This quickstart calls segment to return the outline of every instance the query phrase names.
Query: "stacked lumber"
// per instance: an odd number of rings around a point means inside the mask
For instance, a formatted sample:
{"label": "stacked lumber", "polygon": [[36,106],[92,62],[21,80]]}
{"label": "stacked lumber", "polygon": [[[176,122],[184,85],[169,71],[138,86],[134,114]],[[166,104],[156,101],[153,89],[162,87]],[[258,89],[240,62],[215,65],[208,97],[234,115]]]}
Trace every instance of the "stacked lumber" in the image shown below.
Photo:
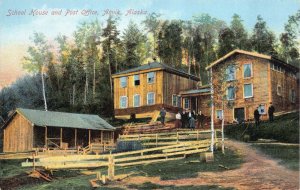
{"label": "stacked lumber", "polygon": [[142,134],[155,133],[166,132],[171,131],[175,129],[175,125],[172,123],[167,123],[164,125],[163,125],[159,122],[152,122],[154,123],[150,123],[146,124],[147,123],[139,124],[130,124],[123,127],[123,134]]}

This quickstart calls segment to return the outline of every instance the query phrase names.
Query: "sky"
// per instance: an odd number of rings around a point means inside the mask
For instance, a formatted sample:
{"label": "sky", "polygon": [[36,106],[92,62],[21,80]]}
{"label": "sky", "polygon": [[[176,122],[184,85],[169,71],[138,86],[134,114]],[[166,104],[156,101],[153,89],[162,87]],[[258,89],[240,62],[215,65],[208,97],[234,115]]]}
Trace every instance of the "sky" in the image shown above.
{"label": "sky", "polygon": [[[110,12],[114,15],[118,14],[120,18],[119,23],[119,29],[123,30],[131,20],[138,23],[145,19],[146,15],[153,12],[161,14],[163,19],[179,19],[186,20],[190,19],[195,15],[206,13],[229,24],[234,13],[240,15],[247,30],[251,31],[256,21],[257,15],[261,15],[266,22],[269,28],[277,35],[284,31],[284,25],[287,21],[289,16],[295,14],[300,7],[300,0],[0,0],[0,89],[5,85],[9,84],[25,73],[22,69],[21,62],[22,57],[26,55],[26,51],[30,43],[30,38],[34,32],[41,32],[45,34],[48,40],[52,40],[59,34],[65,35],[71,38],[73,33],[81,22],[97,19],[103,24],[108,17],[105,13]],[[140,11],[140,14],[127,14],[131,10]],[[56,15],[53,14],[56,10]]]}

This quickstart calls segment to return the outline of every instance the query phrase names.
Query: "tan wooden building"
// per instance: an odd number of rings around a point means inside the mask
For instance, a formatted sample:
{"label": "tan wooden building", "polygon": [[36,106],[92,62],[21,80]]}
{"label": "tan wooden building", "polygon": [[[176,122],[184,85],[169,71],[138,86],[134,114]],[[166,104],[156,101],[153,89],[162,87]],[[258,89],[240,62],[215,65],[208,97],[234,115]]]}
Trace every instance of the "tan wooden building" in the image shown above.
{"label": "tan wooden building", "polygon": [[[248,120],[254,118],[254,110],[258,107],[262,119],[268,119],[268,108],[271,102],[275,108],[275,112],[285,112],[299,109],[299,81],[296,76],[299,72],[299,68],[293,66],[275,58],[270,56],[257,53],[240,50],[234,50],[226,55],[207,66],[206,69],[212,73],[214,92],[214,100],[215,106],[214,111],[215,119],[220,118],[222,114],[222,107],[220,94],[225,91],[227,100],[226,102],[232,106],[225,107],[224,112],[225,121],[230,122],[236,120]],[[226,78],[224,82],[226,91],[220,90],[220,79],[223,73],[226,72]]]}
{"label": "tan wooden building", "polygon": [[154,113],[164,107],[169,112],[177,112],[182,105],[180,94],[180,92],[192,89],[195,89],[199,78],[177,69],[171,67],[163,63],[153,62],[131,69],[114,74],[112,77],[114,81],[114,110],[116,118],[130,118],[130,116],[135,116],[136,118],[147,117],[152,117]]}
{"label": "tan wooden building", "polygon": [[2,128],[4,136],[3,141],[3,152],[22,152],[31,151],[37,148],[44,148],[77,149],[78,146],[83,147],[90,145],[92,143],[106,144],[114,142],[114,134],[115,128],[96,115],[80,114],[60,112],[44,111],[18,108],[4,124]]}

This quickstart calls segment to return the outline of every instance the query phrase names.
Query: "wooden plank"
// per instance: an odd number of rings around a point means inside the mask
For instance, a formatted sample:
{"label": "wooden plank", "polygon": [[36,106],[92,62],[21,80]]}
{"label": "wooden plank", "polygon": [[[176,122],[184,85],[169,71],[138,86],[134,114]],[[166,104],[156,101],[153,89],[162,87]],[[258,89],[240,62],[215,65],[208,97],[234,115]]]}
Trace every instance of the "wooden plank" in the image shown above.
{"label": "wooden plank", "polygon": [[74,146],[77,147],[77,129],[75,127],[75,133],[74,142]]}
{"label": "wooden plank", "polygon": [[48,140],[47,135],[48,137],[47,132],[47,126],[45,126],[45,146],[47,149],[48,145]]}
{"label": "wooden plank", "polygon": [[183,159],[185,157],[177,157],[175,158],[161,159],[157,159],[153,160],[143,161],[128,163],[114,164],[117,166],[123,166],[121,167],[128,166],[138,165],[145,164],[156,163],[168,161]]}
{"label": "wooden plank", "polygon": [[62,137],[62,131],[63,133],[62,128],[60,128],[60,146],[62,149],[62,140],[63,142]]}
{"label": "wooden plank", "polygon": [[126,158],[121,158],[113,160],[117,163],[120,162],[126,162],[130,161],[139,160],[155,158],[167,157],[180,155],[184,155],[196,153],[204,152],[209,150],[209,148],[201,148],[203,149],[198,149],[185,151],[173,152],[169,153],[157,154],[149,155],[137,156]]}

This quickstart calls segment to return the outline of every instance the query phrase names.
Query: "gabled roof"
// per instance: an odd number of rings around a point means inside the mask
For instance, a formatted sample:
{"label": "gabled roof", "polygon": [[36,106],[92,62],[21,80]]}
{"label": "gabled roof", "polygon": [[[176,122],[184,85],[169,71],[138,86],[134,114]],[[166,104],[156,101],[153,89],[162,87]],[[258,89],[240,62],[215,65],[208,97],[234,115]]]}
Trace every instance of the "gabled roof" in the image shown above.
{"label": "gabled roof", "polygon": [[213,62],[209,65],[206,67],[206,71],[207,70],[214,66],[218,64],[237,53],[247,55],[264,59],[271,60],[284,66],[289,68],[290,69],[294,70],[294,69],[298,70],[300,69],[292,65],[286,63],[274,57],[268,55],[262,54],[255,52],[251,52],[237,49],[230,52],[217,60]]}
{"label": "gabled roof", "polygon": [[157,62],[153,62],[151,63],[145,64],[135,68],[130,69],[113,74],[113,78],[132,73],[147,70],[156,69],[161,70],[165,70],[171,73],[174,73],[182,76],[189,77],[192,79],[199,81],[200,79],[197,77],[193,75],[189,74],[184,71],[177,69],[174,68],[168,65],[161,63]]}
{"label": "gabled roof", "polygon": [[116,129],[108,123],[97,115],[83,114],[69,113],[63,112],[45,111],[29,109],[18,108],[12,116],[6,122],[3,127],[4,128],[5,128],[13,117],[18,113],[25,117],[28,121],[32,123],[32,125],[41,126],[49,126],[54,127],[71,128],[85,129],[100,130],[107,130],[111,131]]}

